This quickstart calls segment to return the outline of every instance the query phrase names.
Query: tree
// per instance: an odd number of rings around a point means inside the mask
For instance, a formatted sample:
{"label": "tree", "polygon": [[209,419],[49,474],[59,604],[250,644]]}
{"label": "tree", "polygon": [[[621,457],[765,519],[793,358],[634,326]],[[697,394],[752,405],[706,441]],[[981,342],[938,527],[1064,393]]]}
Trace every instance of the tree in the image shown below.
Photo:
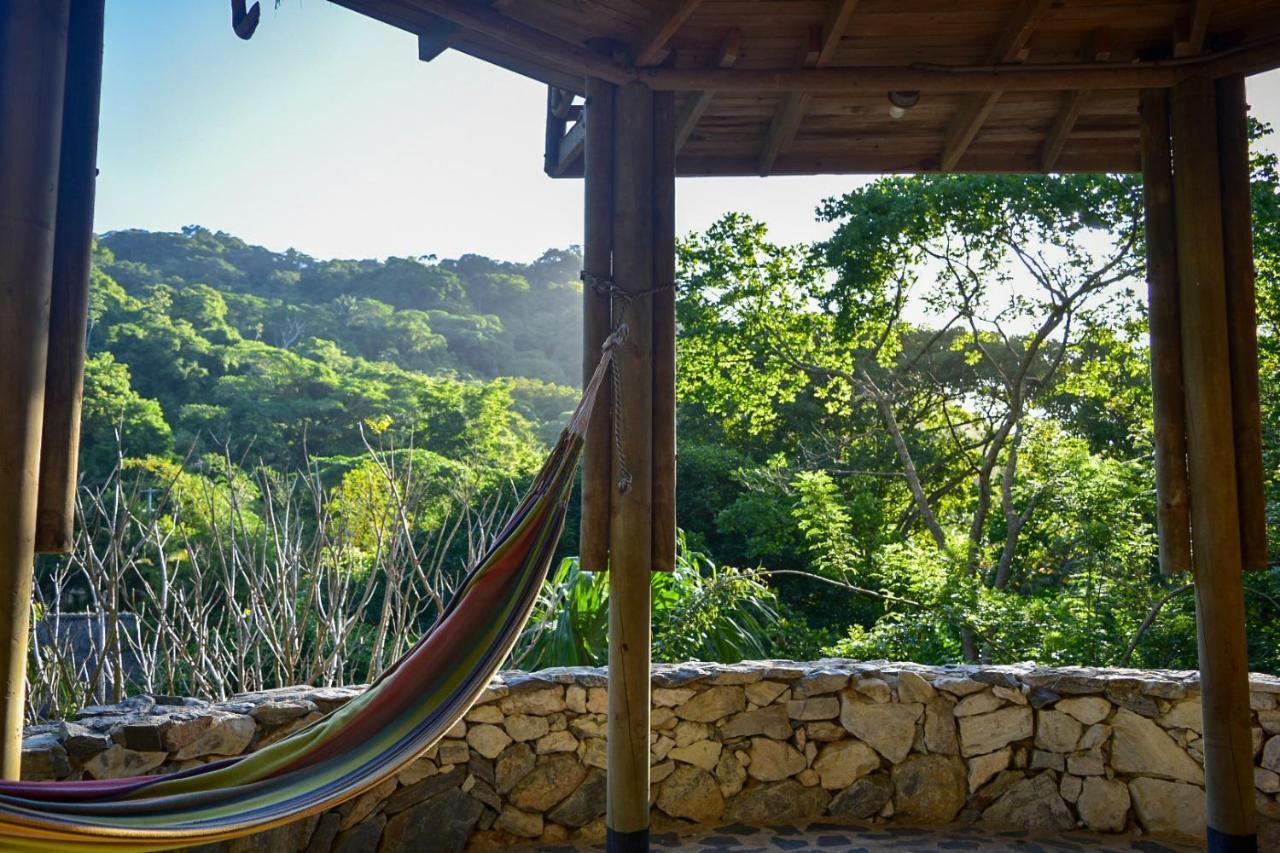
{"label": "tree", "polygon": [[90,355],[86,360],[82,413],[80,466],[82,477],[96,483],[116,468],[118,456],[135,457],[167,454],[173,450],[171,429],[159,404],[154,400],[142,397],[132,386],[129,367],[117,362],[109,352]]}
{"label": "tree", "polygon": [[[740,216],[727,217],[683,250],[686,291],[682,318],[692,340],[682,351],[686,393],[712,411],[743,418],[747,432],[765,433],[776,424],[778,407],[808,392],[859,431],[870,408],[894,453],[912,527],[918,525],[951,569],[951,584],[944,592],[967,606],[950,609],[967,660],[980,657],[976,607],[980,586],[1003,591],[1027,581],[1014,567],[1021,535],[1042,496],[1018,490],[1021,448],[1039,408],[1060,382],[1062,365],[1090,334],[1132,311],[1131,285],[1139,264],[1136,185],[1126,178],[1076,177],[886,178],[824,205],[823,217],[839,224],[833,237],[814,251],[772,245],[761,226]],[[907,315],[917,303],[935,323],[925,327]],[[847,444],[835,441],[829,464],[838,464]]]}

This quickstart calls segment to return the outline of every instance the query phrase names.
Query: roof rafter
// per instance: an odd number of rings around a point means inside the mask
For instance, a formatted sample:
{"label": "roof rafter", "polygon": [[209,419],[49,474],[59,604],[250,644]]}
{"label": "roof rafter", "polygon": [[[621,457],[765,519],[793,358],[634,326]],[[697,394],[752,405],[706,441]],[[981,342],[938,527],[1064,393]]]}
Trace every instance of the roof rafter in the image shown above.
{"label": "roof rafter", "polygon": [[679,29],[700,5],[701,0],[675,0],[666,12],[656,17],[632,47],[631,54],[633,64],[637,66],[647,66],[656,64],[664,58],[667,52],[666,45]]}
{"label": "roof rafter", "polygon": [[[1090,94],[1089,90],[1076,90],[1068,93],[1058,114],[1048,133],[1045,144],[1042,150],[1040,163],[1042,171],[1050,172],[1056,164],[1064,146],[1074,127],[1084,102]],[[1093,61],[1104,61],[1111,56],[1111,37],[1109,28],[1101,28],[1094,33],[1092,55]]]}
{"label": "roof rafter", "polygon": [[[715,90],[703,90],[693,93],[685,105],[677,120],[675,145],[677,152],[681,149],[705,113],[715,95]],[[727,33],[718,50],[715,67],[724,69],[733,67],[741,53],[741,31],[735,27]]]}
{"label": "roof rafter", "polygon": [[[774,115],[761,148],[759,170],[762,177],[769,173],[778,155],[791,145],[812,100],[812,92],[791,92],[783,97]],[[820,68],[830,64],[848,27],[849,21],[859,0],[833,0],[825,22],[821,29],[810,32],[806,46],[797,60],[797,68]]]}
{"label": "roof rafter", "polygon": [[[812,94],[803,90],[785,93],[776,109],[764,139],[759,156],[759,172],[762,177],[767,175],[779,153],[793,142],[804,113],[812,99]],[[794,67],[800,69],[813,67],[821,51],[821,30],[815,26],[810,32],[808,40],[797,56]]]}
{"label": "roof rafter", "polygon": [[586,129],[585,121],[581,118],[558,140],[557,159],[550,174],[554,177],[563,176],[580,160],[585,149]]}
{"label": "roof rafter", "polygon": [[847,30],[850,19],[858,4],[858,0],[833,0],[832,5],[822,29],[822,47],[816,62],[815,67],[824,67],[830,63]]}
{"label": "roof rafter", "polygon": [[[367,13],[413,32],[410,20],[420,23],[427,11],[466,27],[468,51],[474,55],[518,54],[545,69],[580,80],[587,75],[619,85],[639,80],[659,91],[698,91],[712,89],[719,92],[752,93],[804,91],[844,94],[856,90],[917,90],[929,93],[1007,91],[1033,92],[1077,89],[1114,90],[1169,87],[1191,76],[1251,75],[1280,66],[1280,34],[1270,34],[1238,46],[1192,57],[1119,63],[1084,63],[963,65],[923,63],[795,69],[687,68],[632,68],[595,52],[582,45],[481,5],[457,0],[364,0],[332,0],[339,5]],[[561,88],[581,88],[580,81]],[[405,21],[391,20],[393,11]]]}
{"label": "roof rafter", "polygon": [[[428,16],[426,24],[418,29],[418,52],[420,61],[429,62],[456,44],[464,32],[464,27],[453,21],[433,14]],[[512,0],[479,0],[483,5],[499,10],[509,6]]]}
{"label": "roof rafter", "polygon": [[1185,23],[1185,27],[1180,23],[1174,37],[1174,55],[1179,57],[1192,56],[1200,53],[1203,49],[1206,37],[1213,4],[1213,0],[1192,0],[1190,17]]}
{"label": "roof rafter", "polygon": [[[1003,93],[999,89],[968,97],[960,108],[949,129],[940,164],[942,172],[952,171],[976,136]],[[1002,64],[1022,61],[1026,56],[1026,45],[1035,27],[1050,5],[1050,0],[1022,0],[987,57],[988,64]]]}
{"label": "roof rafter", "polygon": [[639,80],[660,91],[694,91],[706,89],[740,93],[803,91],[846,94],[852,90],[915,90],[931,93],[964,92],[1037,92],[1085,89],[1108,91],[1171,87],[1190,77],[1248,76],[1280,66],[1280,35],[1248,43],[1236,48],[1184,59],[1127,62],[968,66],[924,64],[905,66],[847,66],[793,70],[669,68],[622,70],[619,83]]}

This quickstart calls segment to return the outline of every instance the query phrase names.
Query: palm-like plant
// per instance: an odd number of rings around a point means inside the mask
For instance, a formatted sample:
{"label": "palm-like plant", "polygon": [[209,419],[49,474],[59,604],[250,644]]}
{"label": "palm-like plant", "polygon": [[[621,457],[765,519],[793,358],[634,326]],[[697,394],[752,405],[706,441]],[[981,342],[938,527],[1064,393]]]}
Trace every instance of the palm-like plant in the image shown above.
{"label": "palm-like plant", "polygon": [[[718,565],[710,556],[689,549],[683,534],[679,536],[675,571],[653,576],[653,656],[658,661],[695,660],[734,662],[750,657],[767,657],[779,618],[774,605],[776,598],[759,573]],[[512,659],[515,666],[528,669],[576,665],[602,665],[607,662],[608,620],[608,574],[583,571],[576,558],[567,558],[556,568],[545,585]]]}

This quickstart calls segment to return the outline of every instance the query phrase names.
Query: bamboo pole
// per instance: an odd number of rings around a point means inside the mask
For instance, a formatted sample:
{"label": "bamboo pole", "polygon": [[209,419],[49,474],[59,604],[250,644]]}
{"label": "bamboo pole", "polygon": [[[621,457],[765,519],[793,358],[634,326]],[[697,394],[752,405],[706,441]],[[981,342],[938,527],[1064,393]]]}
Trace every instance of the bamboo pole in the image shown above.
{"label": "bamboo pole", "polygon": [[1208,837],[1210,850],[1256,850],[1256,836],[1247,655],[1232,410],[1218,146],[1216,135],[1208,131],[1216,122],[1214,83],[1197,77],[1176,86],[1172,93],[1173,146],[1184,382],[1187,406],[1187,437],[1203,721]]}
{"label": "bamboo pole", "polygon": [[654,94],[653,240],[654,295],[653,300],[653,522],[653,571],[674,572],[677,544],[676,495],[676,382],[675,239],[676,117],[674,93]]}
{"label": "bamboo pole", "polygon": [[9,0],[0,7],[0,634],[0,778],[16,779],[20,772],[25,677],[32,587],[37,487],[49,327],[48,318],[53,255],[69,0]]}
{"label": "bamboo pole", "polygon": [[1166,576],[1191,570],[1190,523],[1186,460],[1186,406],[1183,387],[1182,354],[1173,183],[1167,89],[1151,89],[1141,92],[1141,140],[1145,214],[1151,372],[1154,419],[1154,448],[1156,481],[1159,563]]}
{"label": "bamboo pole", "polygon": [[1259,570],[1268,567],[1268,557],[1261,426],[1254,257],[1253,250],[1245,78],[1234,76],[1216,81],[1217,122],[1223,217],[1223,239],[1234,436],[1243,564],[1245,570]]}
{"label": "bamboo pole", "polygon": [[94,207],[105,0],[71,0],[59,173],[49,326],[51,345],[47,362],[37,510],[36,551],[44,553],[66,553],[71,551],[77,474]]}
{"label": "bamboo pole", "polygon": [[[615,89],[612,84],[590,77],[586,85],[584,168],[585,213],[583,259],[583,361],[584,383],[589,380],[600,357],[601,348],[610,333],[610,298],[600,288],[606,286],[612,277],[613,135]],[[609,379],[598,397],[584,441],[579,555],[582,568],[593,571],[604,570],[608,564],[611,496],[612,492],[611,384]]]}
{"label": "bamboo pole", "polygon": [[652,525],[651,511],[653,346],[652,335],[653,236],[653,94],[641,83],[619,87],[615,100],[614,244],[614,283],[619,290],[635,295],[625,302],[626,341],[617,352],[621,404],[614,414],[622,426],[621,454],[615,461],[615,480],[623,482],[629,468],[630,485],[615,490],[612,499],[610,550],[607,828],[610,851],[648,851]]}

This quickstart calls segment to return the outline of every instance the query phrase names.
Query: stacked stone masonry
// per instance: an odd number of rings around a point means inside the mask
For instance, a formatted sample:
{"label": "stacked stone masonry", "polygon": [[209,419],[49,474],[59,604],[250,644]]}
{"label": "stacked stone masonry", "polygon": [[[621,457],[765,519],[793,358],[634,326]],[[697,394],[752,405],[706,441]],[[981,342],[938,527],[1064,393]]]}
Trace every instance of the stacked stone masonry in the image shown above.
{"label": "stacked stone masonry", "polygon": [[[772,824],[814,819],[936,825],[958,822],[1049,831],[1137,832],[1173,839],[1201,839],[1204,827],[1202,730],[1197,673],[1038,667],[937,667],[830,659],[809,663],[773,661],[725,665],[692,663],[654,668],[651,745],[653,828],[665,832],[725,823]],[[445,738],[395,776],[334,810],[274,831],[201,850],[339,851],[484,850],[514,846],[598,841],[605,834],[606,672],[599,668],[503,673]],[[29,728],[24,741],[23,776],[29,779],[109,778],[171,771],[261,748],[307,725],[359,693],[357,688],[301,688],[244,695],[220,704],[168,697],[135,697],[119,705],[86,708],[72,721]],[[1256,801],[1269,838],[1280,828],[1280,678],[1254,675],[1251,684]]]}

